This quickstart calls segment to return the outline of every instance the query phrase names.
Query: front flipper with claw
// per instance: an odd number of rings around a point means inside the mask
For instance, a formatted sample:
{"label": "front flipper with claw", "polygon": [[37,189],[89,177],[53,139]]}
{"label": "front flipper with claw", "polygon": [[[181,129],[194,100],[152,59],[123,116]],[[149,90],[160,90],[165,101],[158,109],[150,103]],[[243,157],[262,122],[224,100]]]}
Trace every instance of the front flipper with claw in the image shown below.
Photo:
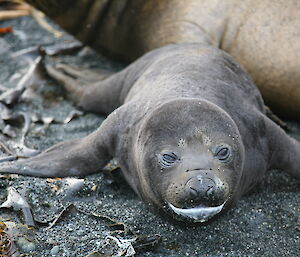
{"label": "front flipper with claw", "polygon": [[95,173],[102,169],[107,163],[111,159],[109,143],[111,138],[109,131],[104,124],[97,130],[97,131],[81,139],[77,139],[57,144],[40,154],[30,159],[7,163],[2,164],[0,168],[0,173],[9,173],[33,176],[42,177],[56,177],[79,176],[84,176]]}

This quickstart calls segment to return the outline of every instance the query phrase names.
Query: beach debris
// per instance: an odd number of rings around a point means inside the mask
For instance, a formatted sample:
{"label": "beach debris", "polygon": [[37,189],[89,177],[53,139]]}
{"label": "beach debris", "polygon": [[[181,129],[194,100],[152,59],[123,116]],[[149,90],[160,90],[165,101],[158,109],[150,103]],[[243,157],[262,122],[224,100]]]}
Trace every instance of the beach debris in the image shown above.
{"label": "beach debris", "polygon": [[17,1],[6,1],[3,3],[4,1],[0,1],[1,6],[0,13],[0,20],[12,19],[15,18],[23,16],[27,16],[31,15],[38,25],[47,31],[51,33],[57,38],[61,37],[64,33],[56,29],[48,23],[45,17],[45,14],[39,11],[27,4],[23,2]]}
{"label": "beach debris", "polygon": [[11,106],[16,104],[20,99],[25,90],[30,84],[34,75],[34,73],[38,68],[42,60],[42,56],[37,56],[34,60],[29,63],[29,68],[26,73],[18,83],[16,87],[5,91],[0,95],[0,102],[8,106]]}
{"label": "beach debris", "polygon": [[1,20],[12,19],[17,18],[22,16],[26,16],[30,15],[30,11],[28,10],[7,10],[1,11],[0,9],[0,22]]}
{"label": "beach debris", "polygon": [[71,203],[72,204],[70,204],[66,206],[58,213],[54,219],[50,224],[49,226],[44,229],[46,230],[50,229],[63,217],[64,217],[72,212],[76,211],[76,207],[75,205]]}
{"label": "beach debris", "polygon": [[20,116],[19,114],[14,112],[10,109],[4,104],[0,102],[0,120],[4,121],[5,123],[9,122],[10,123],[15,123],[20,121]]}
{"label": "beach debris", "polygon": [[13,253],[13,241],[12,239],[8,233],[8,229],[5,223],[4,222],[0,222],[0,256],[11,256]]}
{"label": "beach debris", "polygon": [[66,124],[75,119],[84,115],[84,112],[83,112],[79,110],[72,110],[67,116],[66,118],[62,119],[58,119],[54,117],[48,116],[43,116],[37,113],[33,114],[32,114],[31,118],[33,123],[40,123],[46,126],[48,126],[51,124]]}
{"label": "beach debris", "polygon": [[83,48],[83,44],[77,41],[69,41],[71,42],[60,43],[48,45],[38,46],[34,46],[22,49],[12,53],[12,57],[15,58],[21,56],[29,55],[33,55],[37,56],[37,55],[54,57],[52,56],[60,56],[73,54],[77,52]]}
{"label": "beach debris", "polygon": [[3,20],[12,19],[17,18],[22,16],[26,16],[30,15],[31,11],[31,6],[23,2],[15,0],[0,0],[0,21]]}
{"label": "beach debris", "polygon": [[8,33],[12,33],[13,32],[13,28],[9,26],[10,27],[0,27],[0,35],[3,35]]}
{"label": "beach debris", "polygon": [[85,256],[83,257],[104,257],[107,256],[103,254],[98,252],[99,251],[94,251]]}
{"label": "beach debris", "polygon": [[48,23],[43,12],[39,11],[34,8],[32,8],[31,11],[31,15],[35,20],[38,24],[38,25],[47,31],[51,33],[57,38],[61,37],[63,34],[64,33],[56,29]]}
{"label": "beach debris", "polygon": [[77,110],[72,110],[66,118],[59,119],[49,116],[44,116],[37,114],[33,114],[25,112],[15,111],[12,109],[20,100],[24,94],[25,91],[38,79],[43,75],[43,69],[42,62],[44,57],[46,56],[65,54],[75,51],[81,48],[82,44],[75,42],[76,43],[54,45],[43,47],[30,47],[16,52],[11,56],[14,58],[22,57],[27,62],[29,67],[24,76],[20,79],[15,88],[7,88],[0,85],[0,133],[10,138],[16,138],[18,135],[17,129],[14,127],[23,124],[20,141],[13,144],[13,148],[17,149],[16,153],[4,151],[10,156],[5,156],[0,158],[0,163],[16,160],[22,158],[28,158],[36,155],[40,153],[40,151],[28,147],[25,141],[27,135],[30,130],[32,123],[41,123],[45,126],[38,131],[45,129],[51,124],[66,124],[75,119],[85,114],[84,112]]}
{"label": "beach debris", "polygon": [[60,249],[58,245],[54,246],[50,251],[50,254],[53,256],[55,256],[59,253]]}
{"label": "beach debris", "polygon": [[36,247],[36,244],[35,246],[34,242],[29,241],[26,237],[20,237],[16,240],[16,244],[21,251],[25,253],[28,253],[32,251],[35,251]]}
{"label": "beach debris", "polygon": [[[110,235],[106,236],[106,246],[102,249],[111,251],[113,248],[113,254],[108,256],[132,256],[138,252],[150,251],[158,245],[161,240],[161,236],[159,234],[151,235],[141,235],[133,233],[127,225],[127,224],[116,220],[106,215],[99,214],[93,213],[94,212],[89,213],[78,208],[77,209],[78,211],[84,214],[92,216],[98,218],[103,219],[107,221],[106,225],[111,229]],[[87,256],[97,256],[95,252]]]}
{"label": "beach debris", "polygon": [[137,235],[136,238],[137,239],[133,242],[133,246],[136,251],[136,252],[140,252],[147,251],[151,250],[159,244],[161,240],[161,236],[158,234],[154,234],[156,235]]}
{"label": "beach debris", "polygon": [[157,235],[149,236],[142,236],[140,235],[128,237],[114,236],[110,235],[105,238],[105,244],[102,250],[103,251],[104,250],[105,254],[109,252],[109,256],[133,256],[137,253],[140,253],[146,251],[153,250],[154,247],[160,242],[161,236],[156,234]]}
{"label": "beach debris", "polygon": [[[13,112],[4,105],[0,103],[0,126],[2,120],[4,125],[0,127],[0,130],[3,134],[12,138],[15,138],[17,135],[14,128],[11,124],[16,124],[20,123],[22,120],[24,124],[21,135],[21,139],[19,143],[15,143],[14,146],[19,149],[18,155],[9,150],[7,146],[5,146],[3,142],[0,142],[0,146],[4,151],[6,153],[10,155],[7,157],[0,158],[0,162],[11,161],[21,158],[28,158],[37,155],[40,151],[31,148],[26,145],[25,138],[28,133],[30,129],[31,123],[31,118],[28,113],[20,112]],[[10,124],[6,124],[5,123],[9,122]]]}
{"label": "beach debris", "polygon": [[67,117],[63,120],[63,124],[67,124],[68,123],[74,119],[84,115],[84,112],[79,110],[74,110],[72,111],[71,111]]}
{"label": "beach debris", "polygon": [[87,212],[77,207],[77,209],[79,212],[84,214],[90,216],[101,219],[106,221],[106,226],[107,226],[111,229],[111,233],[118,233],[122,232],[124,234],[132,234],[132,233],[128,226],[124,223],[116,220],[106,215],[101,214],[97,214],[93,212]]}
{"label": "beach debris", "polygon": [[2,129],[2,133],[7,136],[13,138],[15,138],[17,135],[14,129],[11,125],[7,124],[9,125],[7,125]]}
{"label": "beach debris", "polygon": [[[36,243],[34,237],[36,232],[32,228],[22,224],[10,221],[0,222],[0,257],[8,257],[29,256],[27,255],[23,255],[23,253],[28,253],[34,251],[36,248]],[[0,217],[3,220],[1,216]]]}
{"label": "beach debris", "polygon": [[32,226],[33,227],[35,226],[33,217],[31,211],[31,209],[26,199],[20,194],[12,187],[8,187],[7,190],[8,193],[6,201],[0,205],[0,208],[12,208],[16,211],[17,211],[21,210],[23,214],[24,219],[24,223],[28,226]]}
{"label": "beach debris", "polygon": [[77,41],[70,41],[72,42],[60,43],[52,45],[44,46],[40,47],[41,51],[47,56],[57,56],[68,55],[76,53],[83,48],[83,44]]}
{"label": "beach debris", "polygon": [[60,196],[60,198],[65,200],[72,197],[73,196],[83,188],[85,179],[82,179],[69,177],[67,178],[62,178],[64,179],[58,178],[54,178],[56,179],[51,178],[47,178],[47,183],[49,186],[52,192],[55,193]]}
{"label": "beach debris", "polygon": [[135,240],[136,239],[125,239],[112,236],[107,236],[105,240],[107,245],[112,249],[113,248],[114,250],[112,255],[109,256],[115,256],[115,257],[119,256],[123,256],[128,257],[133,256],[137,253],[136,252],[132,244]]}
{"label": "beach debris", "polygon": [[10,161],[14,161],[18,159],[17,156],[13,155],[12,156],[8,156],[2,157],[0,159],[0,163],[9,162]]}

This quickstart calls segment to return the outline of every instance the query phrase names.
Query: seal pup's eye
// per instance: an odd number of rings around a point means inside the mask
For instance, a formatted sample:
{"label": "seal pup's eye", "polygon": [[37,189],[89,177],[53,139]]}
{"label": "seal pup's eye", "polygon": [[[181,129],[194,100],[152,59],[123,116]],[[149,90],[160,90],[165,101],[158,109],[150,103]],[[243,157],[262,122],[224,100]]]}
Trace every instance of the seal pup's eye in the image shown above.
{"label": "seal pup's eye", "polygon": [[158,157],[159,163],[162,167],[166,168],[164,167],[170,167],[174,165],[179,159],[177,155],[175,153],[171,152],[166,152],[168,153],[159,154]]}
{"label": "seal pup's eye", "polygon": [[226,161],[229,158],[230,154],[230,149],[228,147],[224,146],[220,146],[216,147],[216,148],[214,152],[214,157],[222,161]]}

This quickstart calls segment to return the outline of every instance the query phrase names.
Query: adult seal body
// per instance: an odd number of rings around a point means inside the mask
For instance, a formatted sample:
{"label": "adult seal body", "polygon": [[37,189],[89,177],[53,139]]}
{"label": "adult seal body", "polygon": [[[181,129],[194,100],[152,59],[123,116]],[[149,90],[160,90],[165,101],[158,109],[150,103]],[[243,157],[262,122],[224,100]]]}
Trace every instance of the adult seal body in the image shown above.
{"label": "adult seal body", "polygon": [[266,116],[262,97],[251,79],[233,58],[223,51],[206,44],[192,43],[181,43],[160,48],[149,52],[118,73],[87,87],[76,86],[71,80],[63,79],[73,70],[64,66],[48,69],[50,74],[65,83],[65,87],[70,93],[75,102],[85,110],[109,114],[98,130],[84,138],[61,143],[30,159],[9,163],[0,168],[0,173],[14,173],[33,176],[50,177],[83,176],[97,172],[114,156],[118,161],[124,176],[130,185],[145,202],[178,220],[196,222],[204,222],[227,210],[236,203],[238,199],[254,185],[263,178],[267,171],[274,168],[283,170],[300,179],[300,143],[290,137],[278,126]]}
{"label": "adult seal body", "polygon": [[204,43],[223,50],[227,52],[246,69],[260,90],[267,104],[275,111],[287,117],[299,120],[300,116],[300,24],[300,2],[292,0],[230,0],[191,0],[187,1],[175,0],[83,0],[26,0],[43,11],[64,28],[83,42],[104,53],[110,53],[119,58],[132,61],[153,49],[174,43]]}

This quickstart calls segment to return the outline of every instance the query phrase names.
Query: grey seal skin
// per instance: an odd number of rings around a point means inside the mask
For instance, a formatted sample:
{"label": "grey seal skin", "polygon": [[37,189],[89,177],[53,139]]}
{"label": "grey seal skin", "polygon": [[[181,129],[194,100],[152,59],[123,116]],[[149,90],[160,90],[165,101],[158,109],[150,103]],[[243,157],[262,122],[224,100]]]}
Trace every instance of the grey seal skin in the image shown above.
{"label": "grey seal skin", "polygon": [[223,51],[205,44],[191,43],[184,43],[166,46],[149,52],[123,70],[101,81],[82,87],[65,78],[74,71],[68,67],[48,67],[48,72],[62,82],[74,101],[85,110],[109,115],[97,131],[83,138],[57,144],[39,155],[30,159],[5,164],[0,167],[0,173],[13,173],[32,176],[49,177],[84,176],[100,171],[111,158],[115,157],[118,161],[125,179],[145,203],[168,214],[176,220],[201,223],[210,220],[235,205],[239,198],[261,180],[270,169],[281,169],[300,179],[300,143],[287,135],[283,130],[266,116],[262,97],[251,79],[239,64],[229,55]]}
{"label": "grey seal skin", "polygon": [[118,58],[131,61],[154,49],[173,43],[204,43],[222,49],[234,57],[236,61],[242,65],[251,76],[261,93],[266,103],[277,113],[289,118],[300,120],[300,27],[300,2],[295,0],[191,0],[185,1],[177,0],[65,0],[26,0],[43,11],[61,26],[84,43],[105,54],[109,53]]}

